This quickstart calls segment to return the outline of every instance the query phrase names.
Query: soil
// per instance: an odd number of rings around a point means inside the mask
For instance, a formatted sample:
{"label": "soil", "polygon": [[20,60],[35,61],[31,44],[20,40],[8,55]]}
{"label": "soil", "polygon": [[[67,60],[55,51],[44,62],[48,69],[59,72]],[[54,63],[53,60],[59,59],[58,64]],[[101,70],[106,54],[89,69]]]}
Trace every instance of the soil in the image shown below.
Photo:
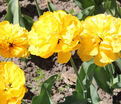
{"label": "soil", "polygon": [[[26,85],[28,89],[28,91],[25,96],[23,100],[27,102],[27,104],[31,104],[31,100],[34,95],[38,95],[39,94],[42,82],[49,77],[55,74],[59,74],[57,75],[59,76],[53,87],[52,92],[52,99],[54,103],[55,104],[56,104],[59,102],[63,102],[65,99],[65,97],[71,95],[75,88],[76,76],[73,71],[73,69],[70,63],[70,62],[66,64],[61,64],[57,63],[57,56],[55,53],[54,55],[47,59],[43,59],[39,57],[35,56],[30,56],[32,57],[27,59],[13,58],[9,59],[9,61],[12,61],[19,66],[20,66],[20,68],[24,70],[26,78]],[[59,10],[64,9],[62,10],[70,11],[73,7],[75,14],[80,10],[73,1],[74,0],[38,0],[39,5],[42,12],[44,12],[48,10],[47,7],[47,1],[51,1],[57,8]],[[34,1],[35,0],[20,0],[20,4],[22,13],[31,16],[35,22],[38,18],[38,15]],[[100,104],[121,104],[121,90],[115,90],[114,92],[115,94],[112,98],[111,96],[100,89],[99,88],[98,93],[102,101],[101,100]],[[0,0],[0,21],[3,21],[6,13],[7,7],[7,2],[6,4],[5,0]],[[81,64],[81,60],[79,58],[75,53],[73,56],[73,58],[75,62],[78,67],[79,68]],[[6,58],[0,57],[0,61],[4,61],[5,59]]]}

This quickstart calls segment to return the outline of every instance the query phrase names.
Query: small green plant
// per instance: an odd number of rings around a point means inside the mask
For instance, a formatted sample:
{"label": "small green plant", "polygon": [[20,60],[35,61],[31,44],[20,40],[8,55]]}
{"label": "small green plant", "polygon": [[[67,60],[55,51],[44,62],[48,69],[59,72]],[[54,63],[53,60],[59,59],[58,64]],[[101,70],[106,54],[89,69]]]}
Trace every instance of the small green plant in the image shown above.
{"label": "small green plant", "polygon": [[24,61],[26,64],[30,59],[31,61],[31,55],[26,58],[23,57],[19,58],[19,60]]}
{"label": "small green plant", "polygon": [[59,92],[63,92],[65,88],[64,87],[60,87],[58,88]]}
{"label": "small green plant", "polygon": [[71,85],[67,84],[66,83],[65,88],[69,89],[70,87],[71,89]]}
{"label": "small green plant", "polygon": [[[34,77],[34,80],[38,83],[38,87],[41,88],[43,81],[44,79],[45,81],[45,75],[44,71],[43,71],[39,68],[38,68],[36,73],[37,75],[38,76]],[[36,89],[38,88],[34,88],[35,90],[34,91],[38,90]]]}
{"label": "small green plant", "polygon": [[59,82],[61,79],[61,73],[58,73],[57,80],[55,81]]}
{"label": "small green plant", "polygon": [[45,75],[44,71],[43,71],[39,68],[38,67],[36,74],[38,75],[33,79],[38,82],[38,81],[43,80],[45,79]]}
{"label": "small green plant", "polygon": [[26,102],[22,100],[22,104],[28,104]]}
{"label": "small green plant", "polygon": [[37,87],[38,86],[33,86],[32,91],[32,92],[36,92],[38,90]]}

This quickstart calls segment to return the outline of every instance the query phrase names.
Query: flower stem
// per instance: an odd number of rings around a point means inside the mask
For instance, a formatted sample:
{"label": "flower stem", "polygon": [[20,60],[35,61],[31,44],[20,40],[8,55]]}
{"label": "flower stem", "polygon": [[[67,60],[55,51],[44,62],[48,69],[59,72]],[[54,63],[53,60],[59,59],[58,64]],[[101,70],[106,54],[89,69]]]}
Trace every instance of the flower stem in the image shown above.
{"label": "flower stem", "polygon": [[82,82],[80,78],[78,73],[77,68],[71,56],[70,61],[72,66],[78,79],[79,81],[79,83],[81,87],[82,91],[84,91],[84,87]]}
{"label": "flower stem", "polygon": [[37,11],[39,16],[41,15],[41,13],[37,0],[34,0],[36,4]]}

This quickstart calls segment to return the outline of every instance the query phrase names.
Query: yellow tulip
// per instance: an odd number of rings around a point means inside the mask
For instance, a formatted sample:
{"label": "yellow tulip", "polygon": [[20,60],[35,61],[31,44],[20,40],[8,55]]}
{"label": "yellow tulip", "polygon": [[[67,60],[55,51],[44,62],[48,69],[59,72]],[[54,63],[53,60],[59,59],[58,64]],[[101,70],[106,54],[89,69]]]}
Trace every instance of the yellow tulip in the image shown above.
{"label": "yellow tulip", "polygon": [[82,30],[81,22],[75,17],[70,14],[68,14],[65,12],[61,10],[57,10],[59,11],[51,12],[47,12],[45,13],[41,16],[40,17],[38,21],[36,21],[32,27],[32,29],[29,34],[29,43],[30,45],[29,50],[31,54],[39,56],[43,58],[47,58],[51,56],[54,53],[58,53],[58,62],[61,63],[67,63],[69,60],[71,56],[71,51],[75,50],[78,48],[79,44],[80,33]]}
{"label": "yellow tulip", "polygon": [[113,17],[109,15],[101,14],[99,14],[99,15],[87,17],[83,23],[83,32],[81,33],[81,37],[80,41],[81,45],[78,51],[78,54],[82,60],[83,61],[88,61],[92,59],[94,59],[95,64],[100,66],[104,66],[110,63],[111,63],[119,58],[119,56],[121,49],[121,19]]}
{"label": "yellow tulip", "polygon": [[0,90],[0,104],[21,104],[21,101],[24,96],[24,94],[25,94],[27,90],[25,86],[25,78],[24,71],[22,70],[16,65],[12,62],[1,62],[0,65],[0,87],[1,85]]}
{"label": "yellow tulip", "polygon": [[4,21],[0,23],[0,55],[7,58],[18,57],[26,57],[30,54],[29,53],[27,49],[29,47],[28,42],[28,34],[27,30],[19,26],[18,24],[14,25],[10,24],[8,21]]}

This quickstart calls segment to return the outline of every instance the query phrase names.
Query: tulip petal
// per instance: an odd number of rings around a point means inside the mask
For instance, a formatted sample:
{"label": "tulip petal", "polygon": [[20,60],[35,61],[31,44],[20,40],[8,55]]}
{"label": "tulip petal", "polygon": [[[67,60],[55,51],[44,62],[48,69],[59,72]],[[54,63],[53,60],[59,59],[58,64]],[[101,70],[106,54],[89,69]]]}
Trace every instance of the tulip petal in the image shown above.
{"label": "tulip petal", "polygon": [[66,63],[70,60],[71,56],[71,52],[59,52],[58,55],[58,60],[56,60],[60,63]]}

